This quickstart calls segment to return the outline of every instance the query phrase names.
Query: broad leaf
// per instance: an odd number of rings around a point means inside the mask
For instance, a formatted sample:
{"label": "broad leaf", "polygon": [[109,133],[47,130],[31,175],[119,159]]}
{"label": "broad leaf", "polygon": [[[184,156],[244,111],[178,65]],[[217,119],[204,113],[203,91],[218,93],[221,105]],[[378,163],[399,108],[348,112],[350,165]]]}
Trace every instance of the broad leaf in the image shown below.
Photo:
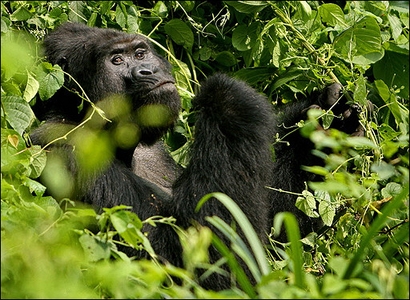
{"label": "broad leaf", "polygon": [[232,36],[232,44],[237,50],[242,51],[246,51],[252,49],[258,37],[257,35],[258,27],[258,22],[255,22],[249,26],[245,25],[240,25],[234,29]]}
{"label": "broad leaf", "polygon": [[222,65],[228,67],[235,66],[233,65],[237,64],[237,60],[233,54],[231,52],[227,51],[222,51],[216,55],[215,60]]}
{"label": "broad leaf", "polygon": [[110,250],[109,246],[98,239],[97,237],[84,234],[79,239],[79,241],[85,252],[87,256],[89,261],[94,262],[101,260],[108,259],[110,255]]}
{"label": "broad leaf", "polygon": [[347,25],[344,18],[344,14],[341,8],[336,4],[331,3],[327,3],[320,6],[319,6],[318,10],[323,22],[327,23],[332,26],[334,26],[338,25],[343,27],[347,27]]}
{"label": "broad leaf", "polygon": [[[398,47],[394,47],[394,45],[389,43],[384,45],[386,47],[390,49],[385,52],[384,57],[374,65],[373,72],[375,78],[383,80],[386,84],[395,86],[399,88],[404,87],[400,90],[399,95],[404,98],[409,98],[409,51]],[[399,53],[398,51],[404,52],[404,54]],[[388,51],[391,49],[396,51]]]}
{"label": "broad leaf", "polygon": [[317,212],[315,211],[316,209],[316,201],[312,193],[306,190],[305,189],[302,193],[303,197],[298,197],[296,201],[296,207],[303,211],[307,216],[312,217],[317,217],[319,216]]}
{"label": "broad leaf", "polygon": [[252,14],[260,11],[268,5],[265,1],[224,1],[226,4],[233,7],[239,12],[247,14]]}
{"label": "broad leaf", "polygon": [[381,39],[380,28],[374,18],[369,17],[365,17],[350,28],[346,30],[339,36],[335,39],[334,48],[346,61],[362,65],[370,64],[376,62],[382,58],[384,54],[384,50],[381,45],[382,40]]}
{"label": "broad leaf", "polygon": [[2,103],[7,119],[7,120],[12,127],[14,129],[21,135],[35,119],[34,115],[29,105],[26,101],[19,97],[15,96],[3,96],[2,99]]}
{"label": "broad leaf", "polygon": [[176,44],[181,45],[186,49],[190,51],[191,51],[194,41],[194,36],[191,29],[189,27],[186,23],[179,19],[175,19],[171,20],[165,24],[165,31],[171,38]]}
{"label": "broad leaf", "polygon": [[136,214],[129,211],[121,210],[114,213],[110,216],[111,221],[114,227],[118,232],[124,240],[135,247],[143,242],[143,240],[141,237],[140,229],[142,228],[142,223]]}
{"label": "broad leaf", "polygon": [[49,62],[45,62],[38,66],[37,71],[37,79],[40,85],[39,90],[39,95],[42,100],[46,100],[55,94],[55,92],[61,88],[64,82],[64,74],[62,71],[61,67],[57,65],[53,66]]}
{"label": "broad leaf", "polygon": [[29,102],[30,100],[34,98],[37,93],[39,89],[39,83],[28,71],[27,74],[27,82],[26,87],[24,91],[23,97],[25,101]]}
{"label": "broad leaf", "polygon": [[319,213],[325,225],[330,226],[332,225],[333,220],[335,216],[335,208],[332,204],[331,202],[324,200],[319,203]]}

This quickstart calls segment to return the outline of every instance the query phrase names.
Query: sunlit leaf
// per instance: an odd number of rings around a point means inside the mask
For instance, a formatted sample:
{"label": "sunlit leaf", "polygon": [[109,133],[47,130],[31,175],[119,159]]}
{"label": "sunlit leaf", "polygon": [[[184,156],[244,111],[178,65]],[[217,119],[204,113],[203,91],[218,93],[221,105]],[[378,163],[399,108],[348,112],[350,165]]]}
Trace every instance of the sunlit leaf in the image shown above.
{"label": "sunlit leaf", "polygon": [[28,103],[20,97],[12,96],[3,96],[2,99],[2,104],[4,108],[8,121],[13,128],[21,135],[34,120],[35,118],[33,112],[30,107]]}
{"label": "sunlit leaf", "polygon": [[37,80],[29,73],[28,73],[26,88],[25,88],[23,96],[24,100],[28,102],[34,98],[37,93],[39,89],[39,84]]}
{"label": "sunlit leaf", "polygon": [[310,191],[304,190],[302,193],[303,197],[299,196],[296,201],[295,206],[305,213],[307,215],[311,217],[317,217],[319,216],[317,212],[315,211],[316,209],[316,201],[313,195]]}
{"label": "sunlit leaf", "polygon": [[40,86],[39,89],[39,95],[42,100],[46,100],[55,94],[55,92],[61,88],[64,82],[64,75],[60,66],[52,66],[49,62],[45,62],[38,66],[36,74]]}
{"label": "sunlit leaf", "polygon": [[227,4],[233,7],[240,12],[248,14],[250,14],[258,12],[268,5],[265,1],[226,1],[226,5]]}
{"label": "sunlit leaf", "polygon": [[336,212],[334,205],[328,201],[324,200],[319,202],[319,213],[325,225],[330,226],[332,225]]}
{"label": "sunlit leaf", "polygon": [[338,25],[344,27],[348,26],[347,25],[344,18],[344,14],[341,8],[337,4],[331,3],[326,3],[319,6],[318,10],[322,19],[323,22],[327,23],[332,26]]}
{"label": "sunlit leaf", "polygon": [[379,26],[373,18],[369,17],[366,17],[357,22],[350,28],[346,30],[336,38],[334,44],[335,50],[339,52],[346,61],[351,61],[358,64],[364,65],[376,62],[382,58],[384,54],[384,49],[382,48],[380,30]]}
{"label": "sunlit leaf", "polygon": [[100,240],[95,237],[85,234],[83,234],[79,239],[79,241],[85,252],[88,258],[88,260],[94,262],[105,259],[108,259],[110,255],[110,250],[109,246],[105,243],[101,242]]}
{"label": "sunlit leaf", "polygon": [[176,44],[181,45],[187,50],[191,50],[194,42],[194,37],[192,31],[186,23],[179,19],[175,19],[171,20],[165,24],[165,31],[171,38]]}

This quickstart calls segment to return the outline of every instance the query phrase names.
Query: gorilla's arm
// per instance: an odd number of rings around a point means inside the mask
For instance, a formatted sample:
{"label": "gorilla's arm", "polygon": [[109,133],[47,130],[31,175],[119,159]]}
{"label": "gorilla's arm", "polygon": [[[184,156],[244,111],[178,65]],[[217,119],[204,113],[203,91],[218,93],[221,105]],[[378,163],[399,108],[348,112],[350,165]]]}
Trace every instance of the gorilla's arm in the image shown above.
{"label": "gorilla's arm", "polygon": [[[187,213],[180,216],[184,226],[189,225],[191,216],[187,214],[192,213],[199,200],[206,194],[212,192],[222,192],[231,197],[247,215],[253,225],[259,232],[261,238],[266,227],[267,216],[266,211],[266,197],[268,192],[264,187],[270,180],[272,155],[270,148],[273,124],[271,106],[266,98],[258,93],[243,82],[219,74],[209,78],[203,85],[200,92],[194,100],[194,108],[197,112],[197,120],[195,126],[195,140],[192,147],[190,163],[174,185],[174,212],[179,215],[182,210]],[[204,217],[210,215],[219,215],[226,216],[225,221],[229,220],[226,211],[218,201],[210,200],[194,218],[204,223]]]}
{"label": "gorilla's arm", "polygon": [[[122,162],[114,158],[109,162],[101,162],[101,166],[95,169],[84,168],[78,160],[77,151],[74,145],[70,143],[70,137],[62,143],[55,143],[48,147],[47,165],[42,175],[41,180],[48,188],[48,192],[57,199],[68,198],[81,201],[92,205],[97,211],[101,212],[103,207],[111,207],[122,204],[132,206],[134,211],[137,212],[140,218],[144,219],[158,214],[163,201],[169,201],[170,196],[156,186],[137,176]],[[62,131],[57,130],[59,124],[49,124],[45,123],[34,131],[31,135],[31,139],[34,144],[45,146],[50,139],[50,135],[55,139],[54,135],[62,134]],[[71,189],[61,190],[56,190],[54,179],[54,172],[66,174],[66,186],[71,185]],[[53,165],[57,160],[58,166],[65,170],[55,170]]]}
{"label": "gorilla's arm", "polygon": [[[274,115],[277,122],[274,134],[284,141],[274,143],[275,157],[275,162],[273,168],[272,188],[278,189],[295,193],[300,193],[307,188],[305,184],[309,181],[318,181],[323,180],[321,176],[302,170],[301,166],[323,165],[323,161],[312,153],[314,146],[310,139],[301,135],[299,130],[295,130],[296,125],[299,121],[307,119],[307,111],[310,109],[318,109],[331,110],[335,116],[333,121],[331,127],[355,136],[359,136],[364,134],[364,130],[359,121],[359,107],[356,105],[349,105],[342,92],[342,85],[335,83],[326,87],[323,91],[314,93],[302,101],[296,101],[276,110]],[[295,214],[299,223],[302,236],[318,229],[322,224],[319,218],[311,218],[295,207],[296,195],[285,192],[272,191],[272,199],[271,220],[278,211],[289,211]],[[284,232],[280,233],[279,240],[286,240]],[[369,103],[367,110],[372,110],[372,104]],[[324,130],[322,127],[317,130]]]}
{"label": "gorilla's arm", "polygon": [[132,165],[133,172],[139,177],[142,178],[158,187],[170,197],[172,194],[172,185],[182,171],[182,167],[176,164],[176,163],[166,150],[162,141],[160,141],[151,146],[140,144],[135,148],[133,156]]}

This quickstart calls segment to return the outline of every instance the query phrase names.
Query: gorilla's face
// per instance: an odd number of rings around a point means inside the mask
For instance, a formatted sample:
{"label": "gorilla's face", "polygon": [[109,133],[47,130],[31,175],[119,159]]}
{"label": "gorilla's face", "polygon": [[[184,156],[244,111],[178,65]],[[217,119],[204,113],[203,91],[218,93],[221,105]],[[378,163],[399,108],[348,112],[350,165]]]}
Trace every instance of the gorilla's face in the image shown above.
{"label": "gorilla's face", "polygon": [[156,53],[151,44],[147,41],[145,37],[138,35],[132,35],[130,38],[114,44],[112,43],[96,65],[103,66],[104,79],[97,77],[93,85],[100,92],[105,92],[98,97],[104,99],[113,95],[120,95],[125,96],[131,103],[132,119],[138,125],[141,130],[141,140],[149,144],[159,138],[164,132],[168,128],[174,123],[178,115],[180,107],[180,99],[175,85],[175,81],[171,74],[171,66],[165,59]]}
{"label": "gorilla's face", "polygon": [[[157,104],[174,105],[166,102],[175,100],[174,98],[160,97],[151,98],[149,94],[176,93],[175,81],[171,74],[171,69],[170,65],[163,57],[159,56],[144,37],[137,35],[132,39],[111,45],[104,55],[101,65],[105,68],[104,74],[111,82],[111,87],[107,87],[100,86],[99,90],[105,90],[106,92],[119,93],[126,91],[126,95],[132,96],[134,107],[137,108],[144,104]],[[99,84],[106,84],[105,80],[100,80]]]}
{"label": "gorilla's face", "polygon": [[[44,42],[47,58],[53,64],[58,64],[77,81],[66,80],[65,85],[70,89],[79,90],[76,81],[80,84],[90,100],[103,108],[111,107],[111,111],[106,112],[109,119],[110,113],[120,119],[137,125],[141,134],[141,141],[149,144],[157,140],[174,122],[178,115],[180,107],[180,99],[175,85],[175,81],[171,74],[171,66],[164,58],[157,53],[147,38],[137,34],[128,34],[120,31],[109,29],[91,28],[81,24],[71,23],[66,23],[48,36]],[[127,114],[121,112],[118,107],[118,99],[125,99]],[[69,101],[68,106],[72,105],[75,110],[78,105],[76,101]]]}

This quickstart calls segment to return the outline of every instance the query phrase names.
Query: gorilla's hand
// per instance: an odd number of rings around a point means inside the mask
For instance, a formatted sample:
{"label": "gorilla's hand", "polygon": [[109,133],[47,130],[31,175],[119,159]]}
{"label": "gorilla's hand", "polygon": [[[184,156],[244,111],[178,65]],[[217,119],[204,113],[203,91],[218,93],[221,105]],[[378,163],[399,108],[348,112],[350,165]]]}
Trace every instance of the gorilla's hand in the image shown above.
{"label": "gorilla's hand", "polygon": [[[335,117],[332,123],[331,127],[342,131],[352,135],[353,136],[364,136],[365,130],[359,121],[359,115],[363,109],[357,103],[349,104],[343,93],[343,88],[341,84],[337,83],[333,83],[325,88],[314,103],[302,111],[303,115],[310,109],[320,109],[332,111]],[[369,100],[366,108],[369,113],[373,113],[373,105]]]}

